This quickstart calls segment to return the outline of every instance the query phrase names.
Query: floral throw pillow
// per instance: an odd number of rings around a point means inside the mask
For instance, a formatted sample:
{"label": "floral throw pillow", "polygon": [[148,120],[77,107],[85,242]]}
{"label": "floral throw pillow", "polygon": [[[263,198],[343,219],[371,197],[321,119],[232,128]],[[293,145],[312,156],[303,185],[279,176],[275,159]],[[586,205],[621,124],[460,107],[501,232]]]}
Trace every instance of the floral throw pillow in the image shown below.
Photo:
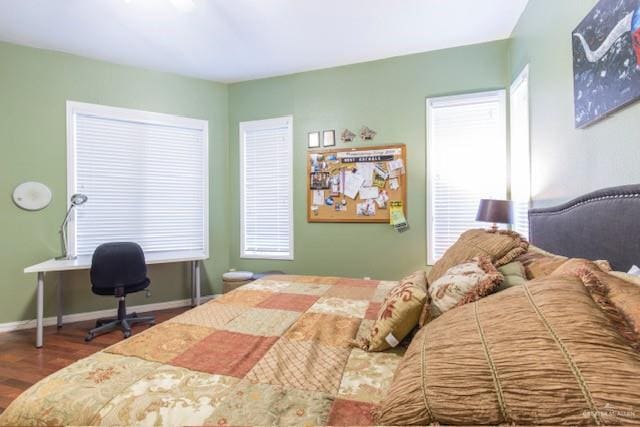
{"label": "floral throw pillow", "polygon": [[431,303],[421,320],[423,324],[449,310],[453,308],[479,299],[493,292],[505,278],[493,265],[490,257],[480,256],[449,268],[442,277],[429,286],[429,294]]}
{"label": "floral throw pillow", "polygon": [[353,344],[367,351],[383,351],[396,346],[414,329],[418,322],[421,313],[428,299],[425,272],[420,270],[404,278],[393,288],[388,293],[378,313],[377,319],[371,330],[369,337],[358,340]]}

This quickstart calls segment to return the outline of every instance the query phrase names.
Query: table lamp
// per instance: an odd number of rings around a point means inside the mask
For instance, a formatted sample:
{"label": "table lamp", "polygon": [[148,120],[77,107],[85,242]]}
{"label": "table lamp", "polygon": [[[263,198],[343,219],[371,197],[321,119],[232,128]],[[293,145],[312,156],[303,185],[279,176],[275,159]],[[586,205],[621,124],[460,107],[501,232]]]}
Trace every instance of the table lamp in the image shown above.
{"label": "table lamp", "polygon": [[495,231],[498,229],[497,224],[513,224],[513,202],[509,200],[481,199],[476,217],[476,221],[483,222],[488,222],[493,224],[491,230]]}
{"label": "table lamp", "polygon": [[59,232],[61,236],[62,250],[63,252],[61,256],[55,258],[59,260],[65,259],[67,260],[74,259],[77,257],[69,255],[68,250],[68,243],[67,228],[69,219],[72,212],[75,207],[80,206],[86,202],[89,198],[84,194],[80,193],[72,194],[70,201],[70,205],[68,209],[64,219],[60,227]]}

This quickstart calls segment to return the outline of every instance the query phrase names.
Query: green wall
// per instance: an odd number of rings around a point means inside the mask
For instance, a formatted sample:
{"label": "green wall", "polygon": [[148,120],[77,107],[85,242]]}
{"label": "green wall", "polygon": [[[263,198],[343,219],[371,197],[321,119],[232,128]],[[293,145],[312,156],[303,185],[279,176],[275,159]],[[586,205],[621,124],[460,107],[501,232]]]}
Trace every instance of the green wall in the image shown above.
{"label": "green wall", "polygon": [[513,33],[510,43],[509,66],[511,77],[515,77],[526,63],[530,63],[530,102],[532,173],[532,194],[535,206],[548,206],[602,187],[636,183],[640,182],[640,144],[637,139],[640,134],[640,102],[618,112],[613,116],[582,130],[573,128],[573,89],[571,32],[598,1],[596,0],[530,0]]}
{"label": "green wall", "polygon": [[[510,40],[474,45],[322,70],[228,85],[116,65],[48,51],[0,43],[0,195],[1,236],[0,245],[0,283],[4,288],[0,306],[0,323],[35,317],[35,276],[21,273],[24,267],[58,254],[57,228],[66,208],[65,100],[72,100],[163,112],[210,120],[211,260],[204,262],[204,294],[220,292],[220,273],[230,268],[255,270],[280,269],[290,273],[324,274],[395,279],[426,264],[425,97],[506,87],[527,62],[530,66],[532,172],[534,205],[549,205],[597,188],[640,181],[639,104],[624,109],[612,117],[581,131],[573,127],[571,31],[597,0],[530,0]],[[310,224],[306,222],[306,132],[333,128],[339,134],[344,127],[356,131],[364,124],[379,132],[373,143],[352,142],[349,147],[405,142],[408,150],[408,218],[411,229],[398,235],[386,224]],[[280,261],[240,259],[238,122],[289,115],[294,115],[294,211],[295,261]],[[62,277],[67,287],[67,313],[114,307],[112,300],[91,295],[86,271],[49,276],[46,297],[47,315],[53,315],[54,286]],[[132,295],[131,304],[188,298],[185,265],[151,266],[153,296]],[[39,180],[50,185],[54,193],[53,205],[41,212],[24,212],[14,206],[9,196],[15,185],[26,180]]]}
{"label": "green wall", "polygon": [[[231,84],[229,90],[230,251],[230,266],[239,269],[259,270],[278,269],[291,273],[334,275],[358,277],[369,276],[381,279],[396,279],[426,264],[425,101],[427,97],[463,92],[504,88],[507,81],[507,40],[491,43],[462,47],[274,78]],[[407,144],[408,166],[408,219],[411,229],[403,234],[395,233],[390,225],[383,224],[310,224],[306,222],[306,134],[312,130],[335,129],[338,135],[345,127],[357,132],[363,124],[379,132],[371,145],[402,143]],[[278,117],[290,114],[294,116],[294,217],[295,261],[248,260],[239,258],[239,153],[238,126],[241,121]],[[366,145],[358,140],[345,146],[358,147]]]}
{"label": "green wall", "polygon": [[[155,111],[209,120],[210,150],[210,231],[211,259],[203,263],[203,296],[220,291],[219,277],[228,267],[228,209],[226,205],[229,172],[227,166],[228,144],[227,85],[106,63],[54,52],[0,43],[0,187],[0,283],[2,290],[0,301],[0,323],[35,318],[35,274],[23,274],[23,268],[59,254],[58,227],[66,210],[66,101],[70,100]],[[87,270],[62,274],[48,274],[45,298],[46,317],[54,314],[56,282],[63,279],[66,291],[66,314],[115,307],[113,299],[93,295],[90,291]],[[188,269],[183,263],[150,266],[152,297],[145,298],[144,293],[132,294],[128,301],[131,305],[188,298],[187,277]],[[42,181],[53,190],[53,202],[47,209],[37,212],[28,212],[18,209],[10,199],[15,185],[28,180]]]}

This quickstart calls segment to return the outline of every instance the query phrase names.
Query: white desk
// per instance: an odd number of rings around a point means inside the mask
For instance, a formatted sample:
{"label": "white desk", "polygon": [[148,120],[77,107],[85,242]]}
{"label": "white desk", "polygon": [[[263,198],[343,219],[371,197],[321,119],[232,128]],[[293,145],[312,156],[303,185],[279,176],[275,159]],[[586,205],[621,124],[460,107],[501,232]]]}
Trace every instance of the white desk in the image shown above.
{"label": "white desk", "polygon": [[[24,269],[24,273],[37,273],[37,304],[36,327],[36,347],[41,348],[43,344],[44,289],[45,280],[45,273],[52,272],[78,270],[90,269],[91,265],[91,256],[81,256],[72,260],[61,260],[51,259],[28,267]],[[191,265],[191,297],[192,306],[200,305],[200,261],[209,258],[198,252],[191,253],[179,252],[164,252],[162,253],[155,253],[145,254],[146,263],[151,264],[189,262]],[[63,301],[63,290],[62,280],[59,280],[57,290],[57,324],[58,328],[62,327]]]}

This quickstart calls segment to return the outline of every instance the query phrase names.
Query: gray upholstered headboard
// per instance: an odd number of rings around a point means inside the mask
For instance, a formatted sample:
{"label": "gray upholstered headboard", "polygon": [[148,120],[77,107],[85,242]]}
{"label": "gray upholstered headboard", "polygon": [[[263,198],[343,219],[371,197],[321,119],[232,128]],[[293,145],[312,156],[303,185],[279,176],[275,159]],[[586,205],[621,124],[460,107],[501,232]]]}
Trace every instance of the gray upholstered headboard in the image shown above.
{"label": "gray upholstered headboard", "polygon": [[598,190],[556,207],[529,210],[529,218],[530,240],[534,245],[551,252],[565,256],[592,259],[604,259],[609,261],[614,270],[627,271],[633,265],[640,265],[640,185],[629,185]]}

